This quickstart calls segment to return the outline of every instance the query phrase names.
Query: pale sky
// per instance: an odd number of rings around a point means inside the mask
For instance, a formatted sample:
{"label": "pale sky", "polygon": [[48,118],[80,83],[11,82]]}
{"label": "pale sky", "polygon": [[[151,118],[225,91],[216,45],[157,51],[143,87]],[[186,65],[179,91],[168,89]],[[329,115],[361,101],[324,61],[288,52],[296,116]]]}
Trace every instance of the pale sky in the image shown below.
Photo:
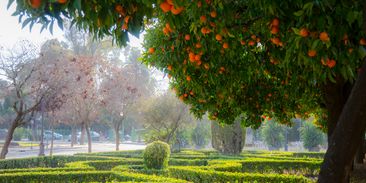
{"label": "pale sky", "polygon": [[[40,31],[41,25],[35,24],[30,32],[28,25],[23,30],[20,23],[19,25],[18,21],[18,17],[16,15],[15,17],[11,16],[15,9],[15,2],[8,10],[6,7],[9,0],[0,0],[0,21],[1,25],[0,32],[0,46],[4,46],[6,48],[12,48],[18,41],[26,39],[29,40],[39,47],[47,40],[56,38],[62,41],[63,37],[63,33],[61,29],[55,24],[53,32],[53,36],[48,30],[44,30],[41,34]],[[168,79],[160,72],[154,71],[154,77],[159,81],[160,89],[164,90],[168,88]],[[142,49],[143,35],[141,35],[139,39],[131,35],[130,37],[130,45]]]}

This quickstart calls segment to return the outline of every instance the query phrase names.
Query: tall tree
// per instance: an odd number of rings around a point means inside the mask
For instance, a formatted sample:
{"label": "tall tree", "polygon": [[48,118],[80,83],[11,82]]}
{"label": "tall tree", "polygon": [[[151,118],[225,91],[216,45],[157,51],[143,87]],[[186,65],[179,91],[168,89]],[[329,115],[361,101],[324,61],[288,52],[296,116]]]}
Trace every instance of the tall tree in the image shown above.
{"label": "tall tree", "polygon": [[[205,1],[174,1],[175,5],[169,1],[133,1],[113,4],[115,11],[107,11],[107,16],[101,11],[89,11],[98,5],[101,9],[110,9],[110,2],[84,3],[80,7],[77,2],[60,6],[56,3],[41,3],[40,6],[31,8],[25,1],[18,1],[16,13],[29,15],[28,22],[41,22],[46,28],[50,21],[63,21],[59,16],[61,10],[76,22],[77,26],[90,30],[99,38],[111,34],[119,44],[124,45],[128,39],[127,32],[137,35],[146,21],[151,29],[146,36],[146,46],[150,54],[146,54],[145,62],[167,72],[173,78],[172,85],[176,87],[179,95],[188,103],[192,105],[192,111],[197,115],[202,115],[207,111],[214,117],[225,123],[232,123],[236,117],[245,113],[250,119],[245,125],[256,127],[260,126],[260,116],[264,114],[274,116],[280,122],[285,123],[296,113],[313,113],[323,120],[322,127],[328,127],[330,141],[318,182],[345,182],[350,170],[350,164],[365,132],[366,124],[366,116],[362,114],[364,107],[360,103],[366,90],[361,83],[366,80],[363,71],[358,76],[357,71],[361,66],[365,57],[366,3],[360,0],[352,1],[309,1],[305,0],[287,1],[278,0],[272,1],[263,0],[255,1],[224,1],[209,0]],[[152,23],[145,18],[156,18],[160,19]],[[183,98],[192,90],[196,95]],[[356,81],[353,87],[347,87],[347,83]],[[79,16],[75,11],[81,11],[83,16]]]}

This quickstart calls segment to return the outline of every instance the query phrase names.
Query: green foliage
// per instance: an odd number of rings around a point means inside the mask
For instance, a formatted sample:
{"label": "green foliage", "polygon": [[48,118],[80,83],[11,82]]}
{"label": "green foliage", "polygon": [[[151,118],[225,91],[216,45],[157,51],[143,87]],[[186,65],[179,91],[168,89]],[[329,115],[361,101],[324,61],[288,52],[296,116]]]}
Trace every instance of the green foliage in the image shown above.
{"label": "green foliage", "polygon": [[262,133],[264,138],[264,140],[270,150],[279,150],[283,145],[284,142],[283,129],[284,131],[283,126],[280,125],[271,120],[268,120],[264,125],[262,129]]}
{"label": "green foliage", "polygon": [[17,128],[16,128],[13,134],[13,140],[17,141],[21,141],[20,140],[25,138],[30,139],[31,139],[31,134],[30,130],[23,127],[19,127]]}
{"label": "green foliage", "polygon": [[197,182],[255,182],[275,182],[298,183],[307,183],[312,181],[304,177],[300,176],[285,175],[269,174],[259,174],[261,173],[253,174],[246,173],[228,172],[222,172],[211,170],[204,170],[197,167],[169,167],[170,176],[173,177],[190,181]]}
{"label": "green foliage", "polygon": [[300,129],[300,133],[301,139],[303,143],[304,147],[310,151],[319,151],[319,145],[322,145],[324,142],[324,133],[316,127],[313,123],[308,121],[307,123],[306,121]]}
{"label": "green foliage", "polygon": [[211,138],[211,130],[210,123],[206,121],[199,121],[196,123],[196,127],[193,130],[191,137],[192,138],[192,142],[194,143],[196,148],[203,148],[207,145]]}
{"label": "green foliage", "polygon": [[143,157],[144,159],[145,166],[149,169],[163,169],[167,168],[170,154],[170,148],[168,144],[164,142],[159,141],[155,141],[147,145],[146,149],[145,149]]}

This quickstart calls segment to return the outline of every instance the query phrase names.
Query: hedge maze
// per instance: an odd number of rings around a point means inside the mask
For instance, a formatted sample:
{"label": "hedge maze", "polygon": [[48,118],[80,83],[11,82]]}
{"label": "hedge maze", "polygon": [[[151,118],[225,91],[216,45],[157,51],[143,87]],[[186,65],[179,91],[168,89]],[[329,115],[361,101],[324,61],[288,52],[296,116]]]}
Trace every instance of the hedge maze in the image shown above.
{"label": "hedge maze", "polygon": [[9,183],[41,182],[50,183],[73,182],[162,182],[176,183],[197,182],[207,183],[220,182],[255,182],[259,183],[270,182],[296,183],[315,182],[322,161],[323,153],[303,153],[281,152],[257,151],[245,151],[239,156],[227,156],[221,155],[214,151],[199,151],[185,150],[178,153],[171,153],[168,168],[163,170],[145,169],[143,158],[143,151],[124,151],[97,153],[81,154],[77,154],[73,156],[52,156],[17,159],[0,160],[0,182]]}

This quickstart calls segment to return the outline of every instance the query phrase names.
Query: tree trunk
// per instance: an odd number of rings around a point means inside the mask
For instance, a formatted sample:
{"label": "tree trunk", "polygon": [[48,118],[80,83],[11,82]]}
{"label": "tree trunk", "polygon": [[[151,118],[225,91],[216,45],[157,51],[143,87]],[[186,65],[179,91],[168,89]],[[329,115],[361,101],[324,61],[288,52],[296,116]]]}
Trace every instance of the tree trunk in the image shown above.
{"label": "tree trunk", "polygon": [[92,141],[90,131],[89,126],[86,122],[85,125],[85,127],[87,135],[88,143],[88,153],[91,153],[92,151]]}
{"label": "tree trunk", "polygon": [[7,135],[3,146],[0,154],[0,159],[5,159],[6,156],[8,152],[8,149],[13,137],[13,134],[15,130],[18,126],[19,122],[21,118],[18,114],[17,116],[13,121],[10,127],[9,127]]}
{"label": "tree trunk", "polygon": [[49,155],[52,156],[53,155],[53,151],[54,139],[54,126],[52,122],[51,124],[51,140],[50,151]]}
{"label": "tree trunk", "polygon": [[120,139],[120,132],[119,134],[120,126],[121,126],[120,123],[118,123],[114,125],[115,135],[116,151],[119,151]]}
{"label": "tree trunk", "polygon": [[212,144],[213,148],[219,151],[220,153],[230,155],[235,155],[240,154],[245,144],[245,141],[246,129],[241,127],[241,125],[240,120],[237,120],[234,124],[230,125],[221,126],[216,122],[212,122],[211,128],[212,130]]}
{"label": "tree trunk", "polygon": [[85,141],[85,122],[82,122],[81,125],[81,130],[80,141],[80,145],[84,145]]}
{"label": "tree trunk", "polygon": [[349,82],[345,82],[342,78],[338,77],[336,83],[334,83],[330,81],[328,81],[324,88],[323,92],[324,94],[325,103],[328,113],[327,128],[328,144],[330,144],[331,136],[335,129],[340,115],[341,115],[344,106],[349,96],[353,86]]}
{"label": "tree trunk", "polygon": [[350,172],[352,162],[358,147],[361,142],[361,137],[363,137],[366,126],[366,101],[365,103],[366,95],[366,62],[365,62],[359,75],[355,83],[351,93],[346,103],[340,116],[336,127],[333,133],[324,159],[319,176],[318,182],[323,183],[344,183],[348,181],[348,176]]}
{"label": "tree trunk", "polygon": [[363,164],[363,160],[365,156],[365,151],[364,147],[365,139],[364,134],[361,138],[361,143],[360,143],[358,148],[357,151],[354,161],[355,164]]}
{"label": "tree trunk", "polygon": [[78,143],[77,142],[76,130],[76,126],[74,125],[72,125],[71,128],[71,138],[70,139],[71,143],[71,147],[74,147],[74,144]]}

